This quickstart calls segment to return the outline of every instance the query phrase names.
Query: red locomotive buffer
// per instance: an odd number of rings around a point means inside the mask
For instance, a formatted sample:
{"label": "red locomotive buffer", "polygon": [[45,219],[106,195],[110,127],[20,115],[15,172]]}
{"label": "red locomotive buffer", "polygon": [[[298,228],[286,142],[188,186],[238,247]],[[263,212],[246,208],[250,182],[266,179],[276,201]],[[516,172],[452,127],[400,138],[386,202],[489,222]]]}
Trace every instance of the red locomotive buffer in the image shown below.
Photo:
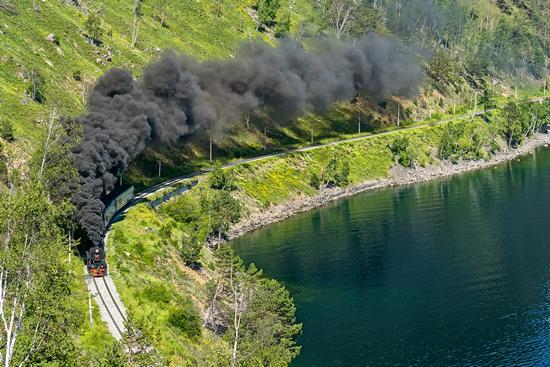
{"label": "red locomotive buffer", "polygon": [[103,248],[99,247],[100,246],[95,246],[87,251],[87,269],[89,274],[94,277],[102,277],[106,274],[107,266],[105,258],[105,254]]}

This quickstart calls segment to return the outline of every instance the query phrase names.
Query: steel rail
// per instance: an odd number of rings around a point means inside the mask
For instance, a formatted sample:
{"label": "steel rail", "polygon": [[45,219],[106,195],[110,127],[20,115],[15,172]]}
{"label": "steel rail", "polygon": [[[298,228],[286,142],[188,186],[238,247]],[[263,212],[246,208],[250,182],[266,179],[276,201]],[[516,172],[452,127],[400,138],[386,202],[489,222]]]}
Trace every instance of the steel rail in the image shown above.
{"label": "steel rail", "polygon": [[113,295],[109,286],[105,278],[106,277],[102,277],[106,289],[117,310],[125,322],[127,321],[127,319],[122,310],[118,302]]}
{"label": "steel rail", "polygon": [[96,278],[92,277],[92,280],[94,284],[98,294],[108,314],[111,319],[121,338],[122,338],[123,334],[122,331],[113,315],[110,310],[102,294],[96,281]]}

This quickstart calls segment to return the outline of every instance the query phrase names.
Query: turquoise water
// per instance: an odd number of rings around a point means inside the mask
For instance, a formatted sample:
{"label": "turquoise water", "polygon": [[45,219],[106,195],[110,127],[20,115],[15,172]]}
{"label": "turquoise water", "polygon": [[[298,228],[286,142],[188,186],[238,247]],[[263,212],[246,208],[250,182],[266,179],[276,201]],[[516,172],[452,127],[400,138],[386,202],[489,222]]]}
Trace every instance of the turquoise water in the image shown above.
{"label": "turquoise water", "polygon": [[391,188],[365,193],[289,219],[254,232],[234,241],[235,250],[247,262],[255,262],[269,276],[282,281],[290,290],[297,305],[297,317],[303,324],[303,333],[299,340],[303,351],[291,366],[550,366],[550,150],[539,150],[532,156],[474,173],[439,181],[398,188]]}

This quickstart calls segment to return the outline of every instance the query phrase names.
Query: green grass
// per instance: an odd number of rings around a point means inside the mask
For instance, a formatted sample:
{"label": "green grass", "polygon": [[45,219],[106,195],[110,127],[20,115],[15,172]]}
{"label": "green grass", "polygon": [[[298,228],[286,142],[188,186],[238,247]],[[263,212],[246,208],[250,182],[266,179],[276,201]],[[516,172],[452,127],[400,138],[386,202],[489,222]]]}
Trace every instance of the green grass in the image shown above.
{"label": "green grass", "polygon": [[184,266],[177,253],[177,243],[163,243],[161,233],[164,225],[169,225],[169,218],[154,211],[146,204],[140,204],[129,211],[123,221],[114,224],[107,246],[111,274],[123,301],[131,316],[150,337],[160,352],[167,357],[172,366],[214,366],[227,346],[218,338],[204,330],[199,338],[187,334],[171,324],[170,317],[178,311],[198,315],[206,299],[206,292],[200,276]]}
{"label": "green grass", "polygon": [[[192,55],[200,59],[231,57],[240,43],[250,38],[261,38],[270,41],[265,34],[257,32],[254,21],[247,12],[254,2],[250,0],[221,1],[219,13],[215,1],[195,0],[183,4],[175,0],[165,1],[168,15],[165,28],[153,18],[155,2],[142,2],[143,14],[135,47],[131,47],[131,30],[133,22],[133,2],[115,1],[82,1],[82,8],[78,8],[65,1],[57,0],[44,2],[36,1],[37,11],[28,1],[10,0],[17,9],[18,15],[9,16],[1,12],[0,33],[0,106],[2,110],[0,118],[12,122],[21,145],[29,144],[37,138],[36,134],[54,106],[64,115],[76,115],[84,110],[84,90],[92,85],[94,80],[108,68],[121,67],[132,71],[137,78],[142,74],[143,66],[151,60],[157,58],[163,49],[172,49]],[[102,15],[103,43],[100,47],[93,47],[84,37],[87,12],[101,10]],[[44,78],[45,103],[41,104],[25,98],[25,90],[30,84],[29,75],[33,69]],[[295,25],[302,18],[311,14],[311,4],[301,0],[296,6],[293,18]],[[112,55],[112,60],[103,64],[95,61],[109,51]],[[59,40],[59,46],[45,39],[52,32]],[[78,81],[73,78],[75,72],[79,72],[84,81]]]}

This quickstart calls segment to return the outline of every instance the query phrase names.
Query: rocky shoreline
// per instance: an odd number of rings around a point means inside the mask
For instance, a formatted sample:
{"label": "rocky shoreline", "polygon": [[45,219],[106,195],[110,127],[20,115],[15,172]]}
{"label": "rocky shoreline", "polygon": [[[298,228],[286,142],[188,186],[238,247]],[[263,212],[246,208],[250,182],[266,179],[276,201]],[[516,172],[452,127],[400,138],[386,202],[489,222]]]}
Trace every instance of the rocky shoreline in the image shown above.
{"label": "rocky shoreline", "polygon": [[361,192],[385,187],[406,185],[433,180],[473,171],[499,164],[533,152],[538,147],[550,145],[550,134],[536,134],[520,147],[515,149],[506,147],[487,161],[460,161],[454,164],[449,161],[440,161],[430,166],[413,169],[396,165],[391,169],[389,178],[372,180],[344,188],[331,188],[323,189],[316,196],[301,195],[283,204],[274,205],[263,211],[252,212],[249,216],[232,227],[228,233],[227,240],[236,238],[266,225],[280,221],[296,214],[320,207],[332,201],[352,196]]}

